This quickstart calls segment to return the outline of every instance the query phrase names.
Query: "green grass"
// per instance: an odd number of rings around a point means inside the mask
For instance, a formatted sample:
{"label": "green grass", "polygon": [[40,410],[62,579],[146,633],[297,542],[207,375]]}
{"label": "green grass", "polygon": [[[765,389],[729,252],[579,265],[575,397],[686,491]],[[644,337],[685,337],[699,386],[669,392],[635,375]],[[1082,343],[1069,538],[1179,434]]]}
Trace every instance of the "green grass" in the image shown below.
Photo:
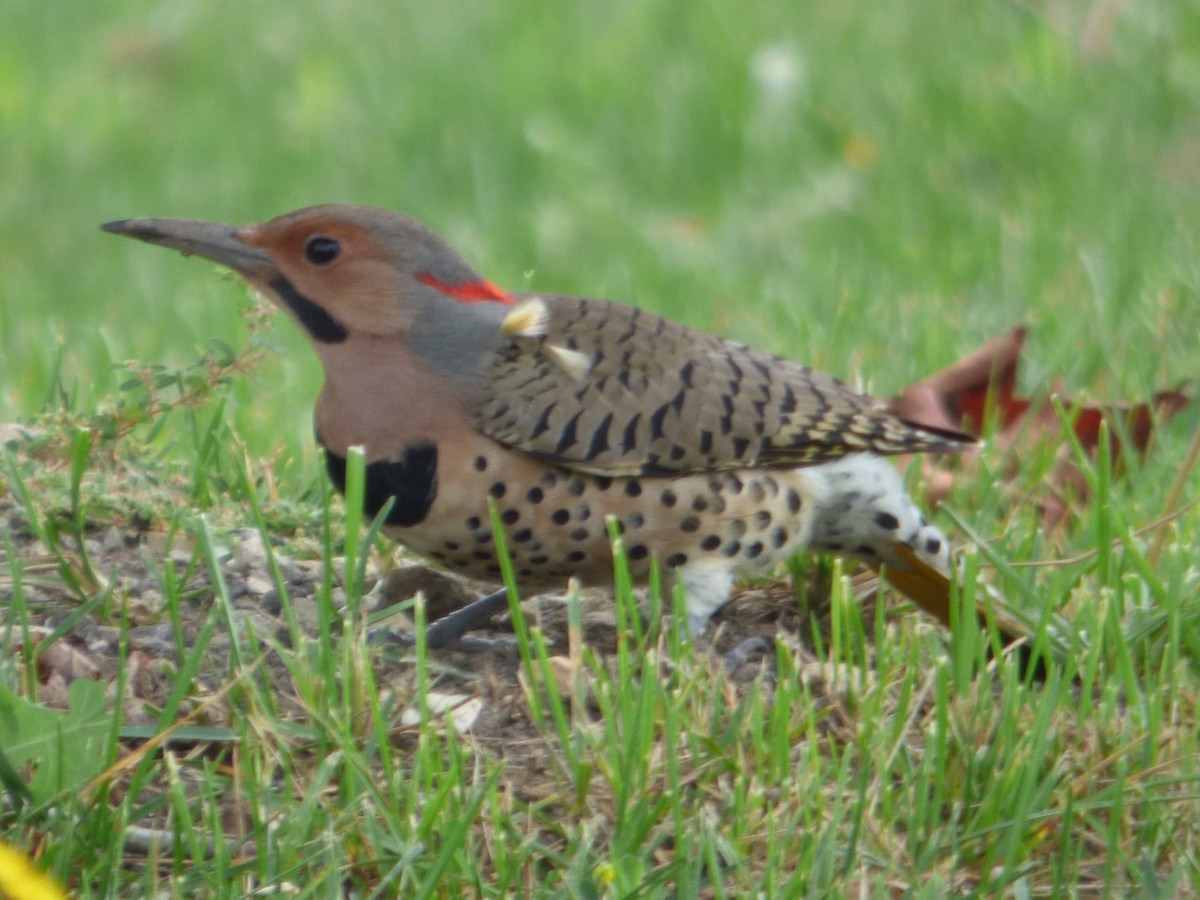
{"label": "green grass", "polygon": [[[322,554],[382,558],[381,545],[354,547],[363,522],[327,509],[307,411],[320,381],[314,357],[290,323],[247,324],[247,293],[211,266],[99,233],[99,222],[141,214],[254,222],[309,203],[346,200],[404,209],[431,224],[499,285],[621,298],[849,377],[884,395],[946,364],[1018,320],[1033,325],[1021,385],[1133,401],[1196,375],[1200,314],[1200,6],[1154,0],[1127,6],[1108,35],[1084,4],[776,2],[740,6],[673,1],[411,5],[86,2],[66,0],[7,9],[0,48],[0,421],[40,419],[50,436],[39,452],[19,451],[0,479],[88,612],[125,627],[120,581],[101,591],[74,537],[88,528],[143,516],[195,549],[194,570],[213,570],[226,527],[258,527]],[[951,891],[1166,896],[1200,890],[1196,759],[1200,600],[1195,563],[1197,509],[1154,530],[1200,417],[1194,407],[1165,428],[1151,456],[1115,477],[1101,460],[1090,471],[1095,501],[1059,542],[1041,533],[1033,503],[1017,502],[996,458],[949,499],[950,512],[988,544],[968,555],[1012,602],[1033,614],[1060,609],[1086,634],[1063,678],[1030,688],[1007,670],[978,672],[983,642],[965,628],[945,642],[914,620],[863,619],[835,578],[832,627],[819,665],[781,637],[774,688],[736,691],[670,627],[630,630],[613,660],[574,648],[566,700],[553,690],[535,622],[523,646],[521,709],[541,738],[508,758],[429,719],[406,727],[399,714],[447,677],[422,653],[406,680],[384,686],[355,616],[343,618],[328,571],[319,640],[291,623],[287,642],[268,651],[287,670],[287,703],[221,591],[197,599],[162,569],[168,611],[203,601],[212,611],[178,665],[203,669],[212,640],[232,648],[221,681],[227,734],[206,752],[110,750],[113,778],[39,804],[0,807],[0,829],[84,896],[220,895],[289,884],[298,894],[627,896],[943,895]],[[0,681],[28,697],[37,662],[26,634],[36,613],[21,591],[42,577],[6,552]],[[212,375],[191,365],[212,340],[264,349],[258,364]],[[151,822],[182,838],[149,860],[127,856],[114,836]],[[164,727],[210,696],[182,676],[158,719]],[[256,852],[224,848],[232,805]],[[1026,459],[1017,485],[1037,484],[1050,460]],[[165,367],[132,387],[123,360]],[[1020,564],[1086,554],[1059,568]],[[70,429],[96,424],[90,444]]]}

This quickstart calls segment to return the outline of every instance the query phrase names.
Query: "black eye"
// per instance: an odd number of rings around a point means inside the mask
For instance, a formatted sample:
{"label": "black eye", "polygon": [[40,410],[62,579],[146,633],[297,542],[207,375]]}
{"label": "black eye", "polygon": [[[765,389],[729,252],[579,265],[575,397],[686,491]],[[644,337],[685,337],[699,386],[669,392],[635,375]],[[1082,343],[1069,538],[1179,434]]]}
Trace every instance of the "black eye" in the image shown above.
{"label": "black eye", "polygon": [[315,265],[325,265],[334,261],[340,253],[342,247],[338,241],[330,237],[322,235],[314,235],[307,240],[304,250],[306,258]]}

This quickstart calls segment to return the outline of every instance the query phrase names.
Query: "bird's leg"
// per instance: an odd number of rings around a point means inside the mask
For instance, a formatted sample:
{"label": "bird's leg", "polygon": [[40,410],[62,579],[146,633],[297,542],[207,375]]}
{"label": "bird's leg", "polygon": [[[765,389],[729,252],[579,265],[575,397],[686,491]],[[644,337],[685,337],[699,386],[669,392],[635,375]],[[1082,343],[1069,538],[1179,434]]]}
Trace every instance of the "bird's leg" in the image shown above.
{"label": "bird's leg", "polygon": [[508,609],[507,588],[502,588],[436,620],[426,628],[425,639],[427,647],[434,649],[444,647],[458,640],[468,631],[478,628],[500,612]]}
{"label": "bird's leg", "polygon": [[[734,572],[729,566],[696,564],[678,569],[677,578],[685,590],[689,632],[694,639],[704,630],[714,613],[729,601],[735,578]],[[732,673],[748,662],[756,654],[766,654],[774,645],[768,638],[756,636],[744,639],[723,656],[722,660],[726,673]]]}
{"label": "bird's leg", "polygon": [[734,574],[728,566],[696,564],[691,566],[684,566],[678,570],[677,577],[685,590],[689,632],[693,638],[702,632],[715,612],[727,603],[730,597],[734,581]]}
{"label": "bird's leg", "polygon": [[773,650],[774,644],[770,639],[762,636],[753,636],[743,640],[724,655],[723,660],[726,673],[731,674],[743,666],[756,654],[765,655]]}
{"label": "bird's leg", "polygon": [[[430,649],[441,649],[462,641],[466,633],[483,625],[495,615],[508,608],[507,589],[500,589],[434,621],[427,626],[424,632],[425,646]],[[412,645],[417,641],[414,634],[397,635],[388,631],[387,639],[396,640],[405,645]]]}

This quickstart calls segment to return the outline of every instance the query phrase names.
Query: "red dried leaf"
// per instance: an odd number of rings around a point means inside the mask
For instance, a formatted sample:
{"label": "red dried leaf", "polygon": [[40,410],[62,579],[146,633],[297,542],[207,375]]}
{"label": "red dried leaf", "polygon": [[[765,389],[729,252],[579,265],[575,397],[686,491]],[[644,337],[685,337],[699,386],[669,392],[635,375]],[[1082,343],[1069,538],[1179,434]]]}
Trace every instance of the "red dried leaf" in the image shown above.
{"label": "red dried leaf", "polygon": [[[1010,471],[1017,471],[1021,454],[1047,443],[1058,444],[1058,460],[1050,476],[1046,498],[1042,500],[1044,526],[1055,529],[1067,521],[1073,506],[1086,501],[1087,482],[1076,468],[1062,433],[1062,423],[1051,399],[1063,393],[1058,384],[1033,399],[1016,395],[1017,372],[1028,328],[1020,324],[988,342],[958,362],[907,388],[889,402],[888,408],[903,418],[941,428],[959,428],[974,436],[980,436],[989,417],[996,421],[995,446],[1012,452]],[[1138,454],[1146,453],[1156,428],[1186,408],[1192,401],[1181,387],[1156,394],[1150,402],[1131,404],[1066,404],[1076,438],[1086,451],[1094,451],[1099,442],[1101,422],[1108,422],[1114,461],[1119,461],[1123,439],[1127,437]],[[937,503],[949,493],[955,475],[943,471],[936,472],[925,462],[930,502]],[[963,455],[968,461],[976,452],[969,451]]]}

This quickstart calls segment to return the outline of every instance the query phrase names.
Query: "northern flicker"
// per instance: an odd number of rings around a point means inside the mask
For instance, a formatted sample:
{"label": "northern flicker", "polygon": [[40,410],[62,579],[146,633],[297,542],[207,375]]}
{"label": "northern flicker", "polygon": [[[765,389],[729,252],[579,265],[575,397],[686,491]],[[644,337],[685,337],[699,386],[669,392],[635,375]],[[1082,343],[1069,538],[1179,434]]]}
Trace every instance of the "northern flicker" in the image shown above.
{"label": "northern flicker", "polygon": [[605,521],[616,518],[634,578],[646,578],[654,560],[685,587],[690,625],[695,632],[729,599],[736,575],[765,572],[799,551],[831,552],[883,567],[895,585],[943,621],[949,622],[949,542],[913,504],[885,454],[956,450],[971,438],[901,420],[833,377],[792,361],[692,329],[635,306],[545,293],[509,293],[481,277],[446,241],[412,218],[389,211],[345,205],[314,206],[245,228],[193,220],[142,218],[106,223],[103,229],[223,263],[292,315],[311,340],[326,377],[316,405],[315,429],[334,485],[343,490],[349,447],[366,448],[366,514],[374,516],[393,498],[386,533],[423,557],[476,579],[500,580],[488,504],[496,503],[518,581],[527,590],[561,587],[571,575],[596,586],[612,583],[612,548]]}

